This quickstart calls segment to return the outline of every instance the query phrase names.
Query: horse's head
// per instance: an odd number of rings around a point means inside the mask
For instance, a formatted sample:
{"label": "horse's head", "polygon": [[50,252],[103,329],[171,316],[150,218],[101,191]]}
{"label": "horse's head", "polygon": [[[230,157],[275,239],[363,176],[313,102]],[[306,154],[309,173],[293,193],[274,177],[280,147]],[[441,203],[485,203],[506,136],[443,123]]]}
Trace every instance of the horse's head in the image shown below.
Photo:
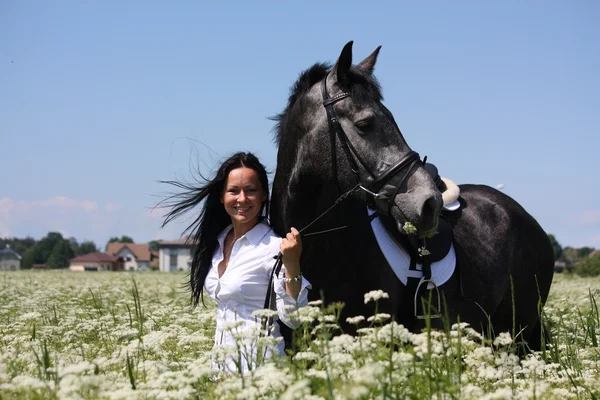
{"label": "horse's head", "polygon": [[[391,113],[383,104],[379,84],[372,74],[380,47],[356,66],[352,66],[352,41],[343,48],[337,61],[330,71],[320,63],[314,66],[300,77],[289,100],[288,107],[280,117],[278,140],[281,148],[288,138],[284,137],[283,131],[294,131],[295,151],[287,154],[296,154],[296,164],[291,174],[317,176],[334,183],[343,191],[358,188],[356,192],[367,204],[379,212],[395,219],[399,230],[405,233],[406,222],[410,222],[420,234],[429,234],[437,228],[438,216],[442,206],[442,198],[416,153],[411,150],[404,139]],[[309,174],[299,169],[310,170]]]}

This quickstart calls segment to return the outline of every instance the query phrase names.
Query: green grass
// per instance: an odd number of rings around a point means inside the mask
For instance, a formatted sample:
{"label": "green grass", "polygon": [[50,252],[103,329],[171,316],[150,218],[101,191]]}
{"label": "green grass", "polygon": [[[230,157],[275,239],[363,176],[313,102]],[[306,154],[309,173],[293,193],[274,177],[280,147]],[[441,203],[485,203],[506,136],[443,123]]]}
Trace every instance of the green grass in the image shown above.
{"label": "green grass", "polygon": [[[547,350],[520,358],[515,355],[512,333],[502,333],[493,343],[465,325],[450,327],[444,331],[429,331],[414,335],[379,313],[356,337],[345,335],[332,336],[341,304],[325,309],[316,303],[302,310],[299,316],[304,323],[296,332],[298,352],[292,356],[261,362],[246,375],[233,374],[216,376],[211,363],[215,324],[213,302],[193,310],[189,307],[189,295],[181,288],[186,276],[182,274],[146,273],[74,273],[58,271],[0,272],[0,399],[209,399],[213,398],[318,399],[570,399],[600,398],[600,360],[599,356],[600,312],[597,305],[600,289],[600,278],[582,278],[566,274],[557,274],[544,312],[552,342]],[[247,337],[245,342],[260,346],[264,339]]]}

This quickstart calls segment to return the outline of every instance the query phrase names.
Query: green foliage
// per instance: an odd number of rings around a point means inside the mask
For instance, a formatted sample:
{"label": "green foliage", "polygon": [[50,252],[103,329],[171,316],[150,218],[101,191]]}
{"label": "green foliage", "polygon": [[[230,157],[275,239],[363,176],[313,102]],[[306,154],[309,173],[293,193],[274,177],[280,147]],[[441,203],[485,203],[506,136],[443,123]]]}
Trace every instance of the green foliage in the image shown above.
{"label": "green foliage", "polygon": [[160,240],[153,240],[149,242],[149,247],[150,251],[158,252],[159,250],[159,244]]}
{"label": "green foliage", "polygon": [[[35,263],[43,263],[47,261],[50,257],[56,245],[64,240],[61,234],[57,232],[49,232],[46,237],[41,240],[35,247]],[[70,249],[70,245],[67,241],[67,244]]]}
{"label": "green foliage", "polygon": [[69,266],[69,260],[75,256],[69,242],[65,240],[62,240],[55,245],[52,252],[48,258],[46,263],[49,268],[64,268]]}
{"label": "green foliage", "polygon": [[77,255],[82,255],[97,252],[98,248],[97,247],[93,241],[83,241],[79,246],[78,250]]}
{"label": "green foliage", "polygon": [[108,241],[106,247],[107,248],[108,248],[108,244],[113,243],[135,243],[133,239],[130,237],[126,235],[122,235],[121,237],[111,237]]}
{"label": "green foliage", "polygon": [[0,248],[6,248],[6,244],[7,245],[22,256],[29,248],[33,247],[36,243],[35,238],[27,237],[23,239],[15,238],[0,238]]}
{"label": "green foliage", "polygon": [[570,263],[574,266],[580,260],[580,256],[578,254],[578,249],[568,246],[563,248],[563,252],[562,257],[563,260]]}
{"label": "green foliage", "polygon": [[596,276],[600,275],[600,257],[594,256],[588,256],[580,261],[575,268],[576,273],[581,276],[586,277],[592,276]]}
{"label": "green foliage", "polygon": [[585,246],[586,247],[579,248],[577,249],[577,253],[580,258],[584,258],[588,256],[589,254],[595,250],[594,248]]}
{"label": "green foliage", "polygon": [[130,237],[126,235],[122,235],[119,239],[119,237],[111,237],[108,242],[108,243],[112,243],[116,242],[121,243],[134,243],[134,240]]}
{"label": "green foliage", "polygon": [[554,255],[554,259],[555,261],[560,259],[562,255],[563,251],[562,247],[553,234],[548,234],[548,237],[550,241],[553,248]]}

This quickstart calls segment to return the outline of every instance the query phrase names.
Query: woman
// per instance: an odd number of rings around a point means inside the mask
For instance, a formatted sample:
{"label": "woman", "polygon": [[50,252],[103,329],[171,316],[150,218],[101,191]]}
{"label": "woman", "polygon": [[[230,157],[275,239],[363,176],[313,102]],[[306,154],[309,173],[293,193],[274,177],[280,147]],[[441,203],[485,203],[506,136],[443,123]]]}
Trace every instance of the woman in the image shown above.
{"label": "woman", "polygon": [[[205,181],[203,186],[195,187],[176,182],[167,182],[185,190],[170,198],[171,211],[167,213],[163,226],[173,219],[203,202],[199,217],[185,231],[192,231],[191,240],[197,244],[192,261],[189,284],[193,307],[197,306],[205,291],[217,302],[215,344],[216,350],[235,349],[235,354],[218,358],[215,362],[217,369],[242,372],[253,367],[261,356],[255,342],[240,347],[241,338],[249,331],[260,329],[260,319],[252,315],[255,310],[263,309],[272,271],[275,265],[275,258],[280,251],[283,264],[279,275],[273,278],[278,318],[293,329],[297,325],[289,315],[299,307],[307,305],[307,293],[310,283],[302,277],[299,261],[302,247],[299,232],[293,227],[284,239],[277,236],[265,221],[269,211],[268,179],[265,168],[252,153],[238,152],[222,163],[213,179]],[[273,323],[268,332],[274,338],[282,338],[278,323]],[[279,339],[275,347],[279,354],[284,355],[284,341]]]}

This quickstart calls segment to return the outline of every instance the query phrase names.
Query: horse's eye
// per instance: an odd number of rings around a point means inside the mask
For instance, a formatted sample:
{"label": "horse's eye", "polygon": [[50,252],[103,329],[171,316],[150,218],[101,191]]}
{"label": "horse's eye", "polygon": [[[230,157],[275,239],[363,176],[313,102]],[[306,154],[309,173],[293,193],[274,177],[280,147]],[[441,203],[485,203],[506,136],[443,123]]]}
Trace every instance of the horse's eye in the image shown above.
{"label": "horse's eye", "polygon": [[363,119],[356,122],[355,121],[355,125],[360,131],[365,132],[370,130],[373,126],[373,121],[372,117],[367,119]]}

